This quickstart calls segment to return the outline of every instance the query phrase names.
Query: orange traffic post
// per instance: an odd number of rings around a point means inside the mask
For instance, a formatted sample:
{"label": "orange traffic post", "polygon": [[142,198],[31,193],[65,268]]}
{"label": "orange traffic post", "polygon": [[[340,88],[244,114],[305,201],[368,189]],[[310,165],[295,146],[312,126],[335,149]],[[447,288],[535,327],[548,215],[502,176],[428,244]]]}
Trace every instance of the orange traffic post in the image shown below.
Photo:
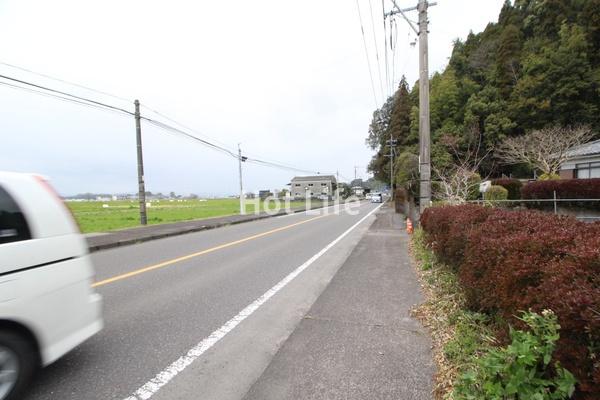
{"label": "orange traffic post", "polygon": [[412,234],[414,231],[412,222],[410,218],[407,218],[406,223],[406,230],[408,234]]}

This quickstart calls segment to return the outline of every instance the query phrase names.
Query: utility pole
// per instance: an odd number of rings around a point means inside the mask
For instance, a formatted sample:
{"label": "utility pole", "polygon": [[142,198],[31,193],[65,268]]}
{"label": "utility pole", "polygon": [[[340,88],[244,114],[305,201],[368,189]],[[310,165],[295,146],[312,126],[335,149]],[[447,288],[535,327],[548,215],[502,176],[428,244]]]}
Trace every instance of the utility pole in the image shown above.
{"label": "utility pole", "polygon": [[339,185],[340,185],[339,178],[339,170],[337,170],[336,173],[336,196],[339,203],[340,198],[340,194]]}
{"label": "utility pole", "polygon": [[246,157],[243,157],[242,154],[241,150],[240,143],[238,143],[238,151],[239,173],[239,179],[240,195],[239,199],[240,207],[240,215],[245,215],[246,211],[245,209],[245,205],[243,189],[242,163],[242,162],[246,160]]}
{"label": "utility pole", "polygon": [[390,189],[391,197],[393,200],[394,196],[394,157],[395,153],[394,150],[396,143],[397,145],[397,141],[398,140],[394,139],[390,136],[390,140],[387,141],[388,146],[389,144],[390,150],[390,154],[385,156],[390,158]]}
{"label": "utility pole", "polygon": [[[386,16],[392,16],[400,13],[419,38],[419,77],[420,90],[419,109],[420,113],[419,124],[419,143],[420,153],[419,160],[420,182],[420,211],[423,212],[425,208],[431,204],[431,175],[430,152],[430,117],[429,84],[428,49],[428,7],[438,4],[434,2],[430,3],[426,0],[419,0],[418,6],[406,9],[400,9],[397,4],[396,0],[392,0],[396,10],[387,13]],[[405,13],[416,10],[419,12],[419,25],[417,29]]]}
{"label": "utility pole", "polygon": [[354,166],[354,178],[356,181],[357,177],[357,172],[358,166]]}
{"label": "utility pole", "polygon": [[418,13],[419,11],[419,39],[420,93],[419,109],[420,113],[419,128],[420,136],[420,212],[422,213],[431,203],[431,175],[430,152],[430,112],[429,89],[428,47],[428,19],[427,12],[429,4],[427,0],[419,0]]}
{"label": "utility pole", "polygon": [[147,217],[146,206],[145,189],[142,146],[141,127],[140,104],[138,99],[134,100],[135,110],[136,133],[137,153],[137,159],[138,181],[138,195],[140,211],[140,221],[141,225],[147,225]]}

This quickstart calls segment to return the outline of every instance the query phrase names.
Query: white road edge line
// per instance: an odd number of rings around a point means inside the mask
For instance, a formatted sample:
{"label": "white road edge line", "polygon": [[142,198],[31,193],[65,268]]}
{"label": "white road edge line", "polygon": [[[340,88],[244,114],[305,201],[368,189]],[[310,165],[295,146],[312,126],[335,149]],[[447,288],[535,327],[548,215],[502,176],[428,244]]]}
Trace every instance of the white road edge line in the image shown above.
{"label": "white road edge line", "polygon": [[282,289],[330,249],[339,242],[359,225],[374,213],[381,208],[382,204],[371,211],[338,237],[284,278],[278,283],[228,321],[222,326],[192,348],[184,355],[168,366],[166,368],[124,400],[144,400],[148,399],[158,392],[161,388],[171,381],[177,374],[181,372],[234,329],[244,320],[256,311],[273,296]]}

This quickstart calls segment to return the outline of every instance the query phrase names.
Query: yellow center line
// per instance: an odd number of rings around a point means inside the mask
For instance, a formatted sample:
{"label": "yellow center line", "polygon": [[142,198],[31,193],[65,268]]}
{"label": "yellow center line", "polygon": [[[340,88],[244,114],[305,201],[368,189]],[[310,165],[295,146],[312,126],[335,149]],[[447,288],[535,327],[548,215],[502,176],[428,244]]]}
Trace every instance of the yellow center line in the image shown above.
{"label": "yellow center line", "polygon": [[126,273],[115,276],[92,284],[94,288],[122,280],[161,268],[162,268],[219,250],[266,236],[282,231],[325,217],[326,215],[322,215],[307,220],[298,222],[258,234],[234,241],[223,244],[204,250],[184,256],[176,258],[156,264],[145,267]]}

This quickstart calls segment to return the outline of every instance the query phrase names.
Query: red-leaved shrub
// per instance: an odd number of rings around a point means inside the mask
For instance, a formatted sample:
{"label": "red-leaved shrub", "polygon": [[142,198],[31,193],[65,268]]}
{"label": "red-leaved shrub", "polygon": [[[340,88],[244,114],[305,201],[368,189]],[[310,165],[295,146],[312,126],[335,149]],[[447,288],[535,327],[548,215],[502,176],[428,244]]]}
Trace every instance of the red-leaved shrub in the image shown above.
{"label": "red-leaved shrub", "polygon": [[522,199],[552,199],[555,191],[558,199],[600,199],[600,178],[595,178],[591,179],[575,179],[555,180],[537,181],[528,183],[521,189]]}
{"label": "red-leaved shrub", "polygon": [[428,208],[425,213],[421,216],[421,224],[427,235],[429,242],[437,256],[439,260],[457,269],[460,264],[463,260],[467,236],[474,227],[486,220],[494,209],[470,204],[456,206],[444,206]]}
{"label": "red-leaved shrub", "polygon": [[560,338],[554,357],[578,378],[577,399],[600,399],[600,223],[587,224],[570,217],[561,217],[537,211],[513,211],[466,205],[465,206],[430,208],[422,215],[422,224],[428,242],[440,260],[451,264],[458,272],[459,279],[466,292],[469,306],[473,309],[502,317],[509,324],[520,325],[514,316],[525,310],[541,311],[548,308],[555,312],[561,325]]}

